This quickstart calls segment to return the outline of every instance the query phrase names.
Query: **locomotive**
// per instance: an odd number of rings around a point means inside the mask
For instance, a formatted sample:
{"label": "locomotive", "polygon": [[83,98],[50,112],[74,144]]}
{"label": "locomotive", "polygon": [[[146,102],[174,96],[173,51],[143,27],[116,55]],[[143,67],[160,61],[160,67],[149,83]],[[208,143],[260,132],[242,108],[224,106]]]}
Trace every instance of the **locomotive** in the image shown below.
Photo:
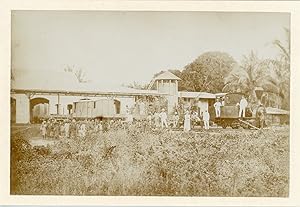
{"label": "locomotive", "polygon": [[[215,117],[215,110],[212,105],[209,109],[211,115],[211,119],[214,123],[223,128],[232,127],[230,128],[236,129],[240,127],[247,128],[252,128],[257,129],[261,127],[262,123],[260,123],[261,117],[265,116],[266,111],[264,106],[260,102],[253,104],[249,104],[246,108],[245,117],[239,117],[239,103],[241,99],[246,94],[236,92],[234,93],[229,93],[225,94],[222,98],[222,103],[220,117]],[[260,100],[262,93],[257,93],[258,100]]]}

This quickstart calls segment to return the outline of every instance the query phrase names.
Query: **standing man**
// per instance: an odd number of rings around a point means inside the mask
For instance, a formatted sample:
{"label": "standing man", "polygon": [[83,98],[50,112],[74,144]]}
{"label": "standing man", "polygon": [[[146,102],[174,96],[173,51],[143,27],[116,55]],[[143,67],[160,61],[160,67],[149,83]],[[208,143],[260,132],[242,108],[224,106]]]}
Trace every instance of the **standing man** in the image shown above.
{"label": "standing man", "polygon": [[46,136],[46,135],[47,129],[46,131],[47,127],[46,121],[43,121],[41,126],[40,129],[42,136],[45,140]]}
{"label": "standing man", "polygon": [[179,120],[179,116],[177,112],[175,112],[173,119],[174,123],[173,121],[173,128],[177,128]]}
{"label": "standing man", "polygon": [[65,137],[68,138],[70,137],[70,125],[69,120],[66,120],[64,127],[65,133]]}
{"label": "standing man", "polygon": [[147,117],[147,121],[149,126],[152,127],[152,116],[151,112],[149,112]]}
{"label": "standing man", "polygon": [[262,129],[264,127],[265,123],[265,118],[266,110],[265,108],[261,103],[258,108],[256,113],[256,117],[257,127],[258,127]]}
{"label": "standing man", "polygon": [[245,114],[246,108],[248,104],[247,100],[245,99],[244,95],[243,95],[240,101],[239,106],[240,107],[239,110],[239,117],[245,117]]}
{"label": "standing man", "polygon": [[127,124],[132,124],[133,120],[133,116],[131,110],[128,106],[127,104],[126,107],[126,120]]}
{"label": "standing man", "polygon": [[193,112],[192,112],[191,116],[192,124],[192,128],[194,128],[194,126],[195,126],[199,123],[200,119],[198,115],[198,113],[199,112],[195,111]]}
{"label": "standing man", "polygon": [[130,112],[130,110],[128,105],[126,105],[126,114],[127,116]]}
{"label": "standing man", "polygon": [[82,122],[82,124],[80,126],[79,132],[79,136],[82,138],[85,138],[86,134],[86,121]]}
{"label": "standing man", "polygon": [[225,104],[225,98],[223,96],[221,100],[222,100],[221,103],[223,107]]}
{"label": "standing man", "polygon": [[218,98],[217,100],[214,104],[215,111],[216,115],[216,117],[220,117],[221,109],[222,104]]}
{"label": "standing man", "polygon": [[208,111],[206,109],[204,113],[203,111],[203,117],[204,125],[205,129],[209,129],[209,125],[210,115]]}
{"label": "standing man", "polygon": [[189,113],[189,111],[186,111],[184,118],[184,131],[188,132],[189,131],[191,130],[191,117]]}
{"label": "standing man", "polygon": [[98,125],[98,131],[101,135],[103,132],[103,123],[101,120]]}
{"label": "standing man", "polygon": [[75,138],[76,136],[76,130],[77,132],[76,125],[76,120],[74,119],[72,119],[72,121],[70,125],[70,138]]}
{"label": "standing man", "polygon": [[166,128],[168,128],[167,119],[167,115],[164,108],[163,107],[161,114],[160,112],[159,116],[161,120],[161,126],[163,129],[165,125]]}
{"label": "standing man", "polygon": [[154,122],[155,128],[159,128],[159,123],[160,115],[157,110],[156,112],[155,110],[154,117]]}

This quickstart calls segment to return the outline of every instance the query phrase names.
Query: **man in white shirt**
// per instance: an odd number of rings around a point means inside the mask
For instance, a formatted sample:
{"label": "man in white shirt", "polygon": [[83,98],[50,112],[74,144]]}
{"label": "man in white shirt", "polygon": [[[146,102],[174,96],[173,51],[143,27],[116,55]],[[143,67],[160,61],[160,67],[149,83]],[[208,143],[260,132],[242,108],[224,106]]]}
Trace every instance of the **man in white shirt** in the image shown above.
{"label": "man in white shirt", "polygon": [[179,120],[179,116],[177,112],[175,112],[173,118],[173,128],[176,128],[178,124]]}
{"label": "man in white shirt", "polygon": [[215,111],[216,113],[216,117],[220,117],[222,103],[219,101],[219,99],[217,99],[217,100],[214,104]]}
{"label": "man in white shirt", "polygon": [[204,125],[205,129],[209,129],[209,125],[210,115],[208,111],[206,109],[203,113],[203,117]]}
{"label": "man in white shirt", "polygon": [[243,95],[240,101],[239,106],[240,107],[239,110],[239,117],[245,117],[245,114],[246,108],[248,104],[248,103],[244,96]]}
{"label": "man in white shirt", "polygon": [[83,122],[80,126],[79,133],[81,138],[84,138],[86,135],[86,122]]}
{"label": "man in white shirt", "polygon": [[161,120],[161,126],[163,129],[165,125],[166,129],[168,127],[167,120],[167,115],[164,109],[162,109],[162,111],[159,115],[159,116]]}

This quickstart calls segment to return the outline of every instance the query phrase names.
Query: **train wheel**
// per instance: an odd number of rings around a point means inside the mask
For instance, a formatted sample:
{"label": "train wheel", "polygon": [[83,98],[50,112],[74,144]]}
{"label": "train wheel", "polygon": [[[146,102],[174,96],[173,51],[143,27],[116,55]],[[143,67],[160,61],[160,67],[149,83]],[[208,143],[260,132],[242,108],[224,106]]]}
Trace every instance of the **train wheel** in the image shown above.
{"label": "train wheel", "polygon": [[224,121],[222,121],[221,124],[222,128],[225,128],[223,129],[227,128],[228,124]]}
{"label": "train wheel", "polygon": [[241,126],[240,125],[239,121],[236,120],[232,122],[231,125],[232,129],[237,129]]}
{"label": "train wheel", "polygon": [[242,123],[241,126],[245,129],[249,129],[249,126],[246,124]]}

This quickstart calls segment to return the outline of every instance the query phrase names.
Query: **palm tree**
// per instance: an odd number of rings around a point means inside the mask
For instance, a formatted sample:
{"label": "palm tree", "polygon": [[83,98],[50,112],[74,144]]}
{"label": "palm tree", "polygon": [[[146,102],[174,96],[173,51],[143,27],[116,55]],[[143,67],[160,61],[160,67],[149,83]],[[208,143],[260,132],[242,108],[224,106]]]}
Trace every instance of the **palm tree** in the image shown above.
{"label": "palm tree", "polygon": [[257,87],[261,87],[265,90],[276,91],[277,87],[269,77],[269,75],[266,71],[268,66],[266,61],[260,60],[252,50],[248,56],[244,56],[241,66],[236,65],[234,68],[225,79],[225,85],[223,89],[224,92],[242,92],[249,96],[249,101],[253,103],[257,103],[257,97],[255,91]]}
{"label": "palm tree", "polygon": [[280,60],[284,62],[289,66],[290,62],[290,30],[286,28],[284,28],[286,34],[286,38],[285,42],[283,42],[279,40],[275,40],[273,41],[273,45],[278,48],[281,54],[280,55]]}
{"label": "palm tree", "polygon": [[286,28],[284,28],[286,34],[286,38],[285,42],[278,40],[273,41],[273,45],[279,49],[280,54],[279,58],[273,61],[272,62],[272,66],[269,71],[270,71],[270,75],[273,79],[279,89],[278,93],[280,97],[281,97],[283,101],[282,108],[287,109],[289,109],[290,89],[290,30]]}
{"label": "palm tree", "polygon": [[273,41],[273,45],[279,49],[280,53],[279,58],[275,59],[270,59],[260,60],[252,50],[249,55],[244,57],[241,66],[236,66],[225,79],[225,85],[223,89],[224,92],[243,92],[250,96],[250,102],[256,102],[257,98],[255,92],[255,87],[262,87],[264,91],[271,95],[268,97],[275,103],[275,107],[287,109],[289,108],[289,99],[290,77],[290,32],[287,28],[285,30],[287,38],[285,43],[278,40]]}
{"label": "palm tree", "polygon": [[269,92],[275,94],[275,96],[270,96],[269,98],[275,103],[274,107],[288,109],[289,105],[289,93],[290,83],[289,79],[290,75],[289,70],[286,69],[286,63],[278,60],[264,60],[265,63],[267,67],[266,71],[268,80],[268,82],[272,84],[267,85],[270,86],[266,92]]}

